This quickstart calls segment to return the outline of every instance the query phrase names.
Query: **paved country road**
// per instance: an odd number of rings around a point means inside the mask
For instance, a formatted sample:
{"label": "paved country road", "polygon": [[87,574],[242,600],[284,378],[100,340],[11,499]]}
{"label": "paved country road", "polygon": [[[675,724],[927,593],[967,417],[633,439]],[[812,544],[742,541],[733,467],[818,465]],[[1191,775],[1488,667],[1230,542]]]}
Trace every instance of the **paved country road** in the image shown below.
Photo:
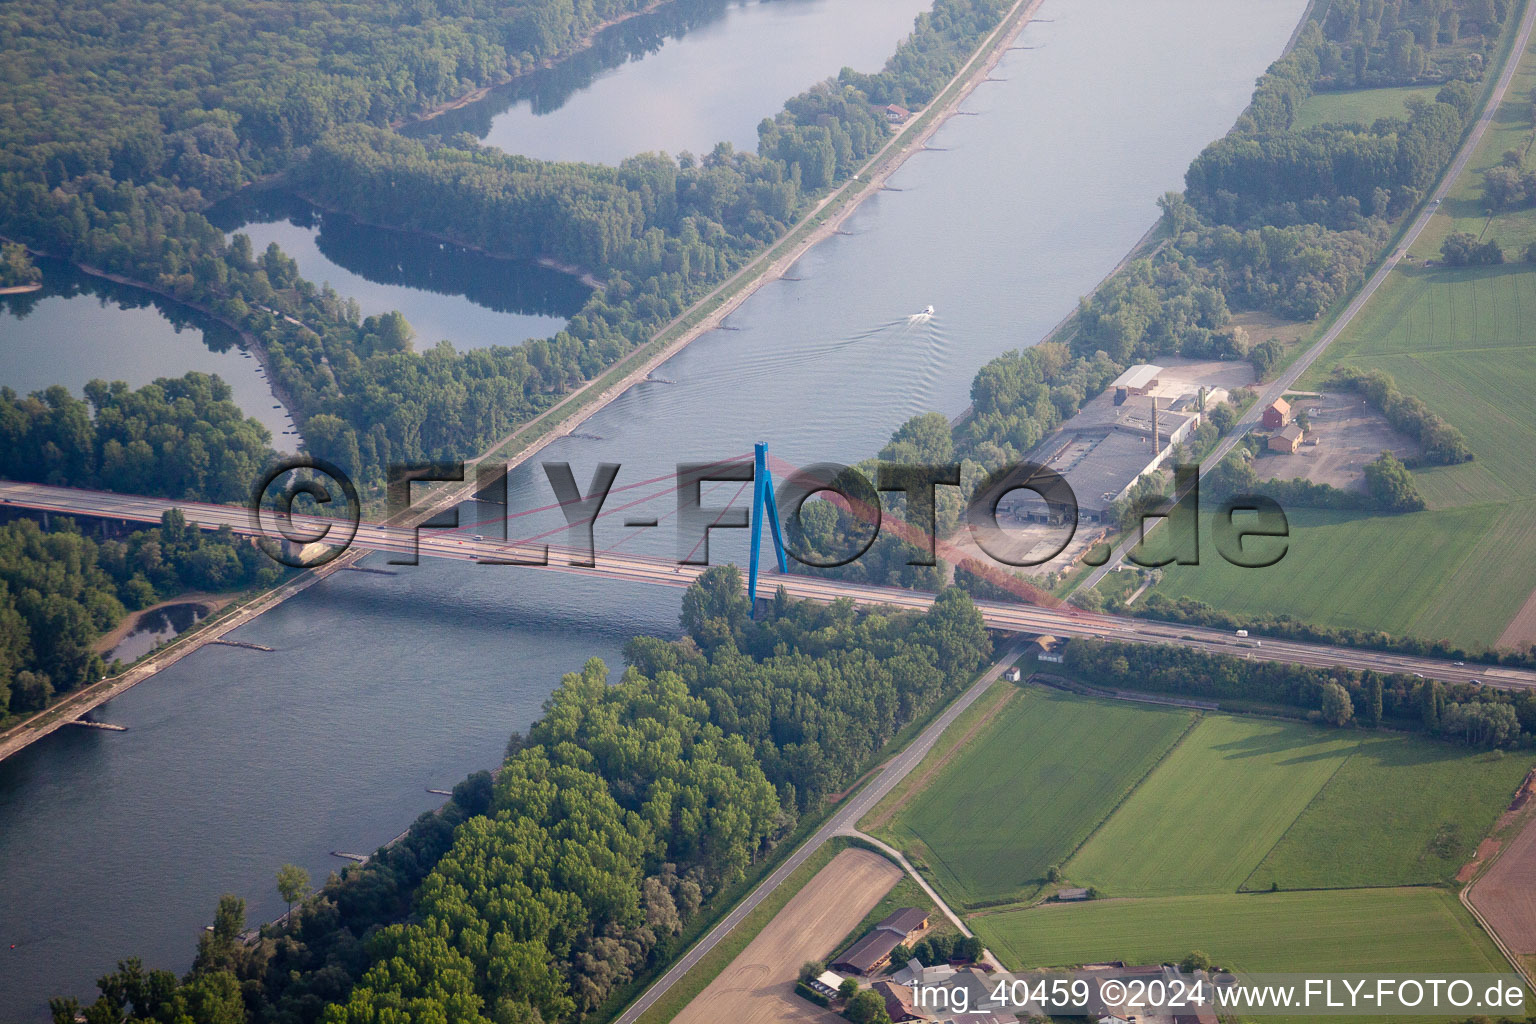
{"label": "paved country road", "polygon": [[855,834],[857,822],[917,766],[952,722],[978,699],[999,677],[1004,669],[1019,656],[1023,646],[1014,641],[978,680],[926,727],[912,743],[880,770],[874,780],[855,794],[780,866],[698,942],[615,1020],[615,1024],[632,1024],[673,987],[677,982],[826,842],[835,836]]}
{"label": "paved country road", "polygon": [[[1536,0],[1527,4],[1510,53],[1481,113],[1449,167],[1425,204],[1387,257],[1338,318],[1311,347],[1265,390],[1217,447],[1200,465],[1201,476],[1211,471],[1260,420],[1263,409],[1290,389],[1353,320],[1385,281],[1437,212],[1440,203],[1466,168],[1503,101],[1529,42],[1536,20]],[[1084,578],[1078,590],[1092,589],[1135,547],[1137,540],[1134,534],[1124,539],[1113,551],[1106,563]],[[1149,534],[1161,520],[1156,520],[1147,527]]]}

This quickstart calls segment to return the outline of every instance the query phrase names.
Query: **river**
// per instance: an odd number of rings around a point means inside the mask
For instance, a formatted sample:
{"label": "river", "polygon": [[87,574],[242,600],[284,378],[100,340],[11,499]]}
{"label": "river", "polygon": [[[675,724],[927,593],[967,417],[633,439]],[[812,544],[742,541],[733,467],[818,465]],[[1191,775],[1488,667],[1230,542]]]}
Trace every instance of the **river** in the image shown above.
{"label": "river", "polygon": [[[97,718],[130,726],[126,734],[65,729],[0,765],[1,1015],[35,1019],[49,993],[90,994],[92,980],[124,955],[183,970],[221,892],[241,893],[260,920],[282,911],[272,878],[281,863],[297,862],[319,877],[342,865],[328,851],[370,851],[438,801],[424,790],[444,787],[497,760],[509,733],[530,723],[557,677],[595,654],[618,666],[623,643],[637,632],[676,634],[679,592],[458,563],[402,567],[394,577],[343,571],[235,633],[274,652],[208,647],[100,709]],[[541,457],[571,462],[584,488],[596,461],[620,461],[619,487],[670,475],[676,462],[729,457],[764,439],[789,462],[853,461],[876,451],[899,422],[923,410],[960,411],[978,365],[1002,351],[1037,341],[1156,219],[1155,196],[1180,185],[1188,160],[1228,127],[1300,18],[1305,0],[1049,0],[988,82],[916,157],[845,223],[845,231],[806,254],[789,278],[764,287],[716,330],[669,361],[652,382],[635,387]],[[561,525],[532,510],[553,500],[535,466],[513,473],[511,535],[523,538]],[[673,498],[655,500],[658,529],[635,530],[604,519],[598,546],[671,553]],[[745,531],[715,531],[713,561],[744,555]],[[707,490],[705,504],[721,504],[740,490],[734,483]],[[485,509],[466,511],[466,524],[491,518]],[[930,302],[936,316],[911,318]]]}

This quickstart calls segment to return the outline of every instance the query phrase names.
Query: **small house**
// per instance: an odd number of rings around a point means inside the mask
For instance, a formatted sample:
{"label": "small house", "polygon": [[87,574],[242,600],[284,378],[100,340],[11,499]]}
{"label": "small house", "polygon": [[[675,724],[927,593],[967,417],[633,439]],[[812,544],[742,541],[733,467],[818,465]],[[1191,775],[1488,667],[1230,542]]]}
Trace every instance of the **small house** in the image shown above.
{"label": "small house", "polygon": [[1285,427],[1291,422],[1293,415],[1291,407],[1284,399],[1280,397],[1264,409],[1262,415],[1263,426],[1268,430],[1277,431]]}
{"label": "small house", "polygon": [[1062,643],[1057,637],[1049,635],[1042,635],[1033,642],[1031,649],[1037,661],[1054,664],[1062,664],[1064,660],[1062,649]]}
{"label": "small house", "polygon": [[1003,678],[1008,681],[1013,682],[1019,682],[1022,677],[1020,668],[1015,667],[1010,667],[1003,672]]}
{"label": "small house", "polygon": [[912,112],[908,109],[896,104],[890,104],[883,109],[888,123],[898,125],[903,124],[912,116]]}
{"label": "small house", "polygon": [[875,982],[872,988],[884,1001],[886,1011],[893,1024],[905,1024],[911,1022],[927,1020],[927,1016],[914,1005],[912,988],[887,981]]}
{"label": "small house", "polygon": [[1271,451],[1287,454],[1295,454],[1299,448],[1304,437],[1304,433],[1299,425],[1292,423],[1270,436],[1267,447]]}

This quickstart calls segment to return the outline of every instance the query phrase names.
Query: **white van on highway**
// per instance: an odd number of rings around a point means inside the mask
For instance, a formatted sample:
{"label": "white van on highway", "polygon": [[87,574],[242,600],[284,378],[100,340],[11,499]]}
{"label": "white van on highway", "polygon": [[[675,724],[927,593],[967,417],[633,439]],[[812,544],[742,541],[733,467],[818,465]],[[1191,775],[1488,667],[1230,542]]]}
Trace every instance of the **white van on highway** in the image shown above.
{"label": "white van on highway", "polygon": [[1246,629],[1238,629],[1236,632],[1236,636],[1240,638],[1244,638],[1248,637],[1249,633]]}

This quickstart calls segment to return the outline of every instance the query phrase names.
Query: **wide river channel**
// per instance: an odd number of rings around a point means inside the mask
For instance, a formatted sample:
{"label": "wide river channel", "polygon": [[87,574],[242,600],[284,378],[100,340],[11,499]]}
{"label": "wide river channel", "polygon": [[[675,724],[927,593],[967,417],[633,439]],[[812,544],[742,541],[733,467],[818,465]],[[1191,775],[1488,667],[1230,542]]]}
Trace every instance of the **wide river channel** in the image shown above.
{"label": "wide river channel", "polygon": [[[676,635],[680,591],[455,562],[399,569],[397,576],[343,571],[233,634],[274,652],[209,646],[107,705],[97,715],[130,731],[61,730],[0,766],[0,1019],[41,1020],[49,994],[94,995],[92,981],[125,955],[184,971],[221,892],[244,895],[254,921],[282,912],[272,876],[287,861],[320,878],[343,864],[330,851],[372,851],[442,799],[428,793],[498,761],[509,733],[527,727],[557,679],[594,655],[619,668],[623,643],[637,633]],[[855,461],[877,451],[897,424],[921,411],[960,412],[976,369],[995,354],[1038,341],[1156,220],[1155,197],[1181,185],[1184,168],[1203,145],[1225,131],[1245,105],[1255,78],[1282,51],[1306,0],[1048,0],[994,74],[891,182],[786,276],[762,288],[717,331],[702,338],[541,457],[571,463],[584,488],[597,461],[622,463],[613,506],[666,488],[676,463],[734,457],[764,439],[788,462]],[[708,75],[742,77],[744,53],[767,69],[779,57],[752,44],[761,25],[742,11],[596,79],[595,91],[630,73],[665,83],[675,53],[701,64],[663,90],[668,103],[685,108]],[[537,509],[553,497],[535,465],[513,473],[509,535],[524,538],[562,525]],[[624,529],[621,514],[598,525],[598,547],[672,553],[674,498],[654,500],[657,529]],[[744,559],[745,531],[716,531],[711,560]],[[787,0],[770,6],[796,17],[839,0]],[[705,504],[725,504],[739,492],[735,483],[707,488]],[[643,148],[671,148],[665,132]]]}

